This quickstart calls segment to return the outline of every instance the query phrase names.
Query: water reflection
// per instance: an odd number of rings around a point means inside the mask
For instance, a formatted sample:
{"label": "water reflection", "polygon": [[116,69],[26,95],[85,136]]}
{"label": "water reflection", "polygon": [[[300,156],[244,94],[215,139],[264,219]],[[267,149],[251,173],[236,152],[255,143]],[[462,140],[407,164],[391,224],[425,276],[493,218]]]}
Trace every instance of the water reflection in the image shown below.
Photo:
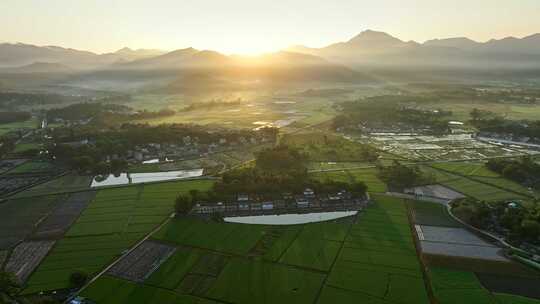
{"label": "water reflection", "polygon": [[186,170],[172,171],[162,172],[140,173],[122,173],[116,176],[112,174],[105,176],[96,176],[92,182],[91,187],[112,186],[119,185],[132,184],[136,184],[140,183],[162,181],[182,179],[202,176],[203,172],[203,169],[196,169],[192,170]]}

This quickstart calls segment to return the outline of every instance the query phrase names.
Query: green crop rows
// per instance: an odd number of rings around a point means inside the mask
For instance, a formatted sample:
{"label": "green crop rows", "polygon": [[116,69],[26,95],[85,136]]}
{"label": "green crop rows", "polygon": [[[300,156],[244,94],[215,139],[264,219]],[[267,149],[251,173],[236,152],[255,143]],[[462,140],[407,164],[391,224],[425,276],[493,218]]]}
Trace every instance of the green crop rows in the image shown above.
{"label": "green crop rows", "polygon": [[[377,195],[377,203],[356,217],[311,224],[280,227],[210,222],[193,219],[175,219],[153,236],[157,240],[177,246],[177,251],[140,286],[105,276],[85,291],[84,295],[99,303],[118,303],[126,298],[132,303],[144,303],[165,300],[176,303],[180,297],[190,296],[185,303],[211,303],[203,301],[213,301],[223,303],[357,303],[361,300],[384,303],[428,303],[419,261],[416,254],[405,206],[402,200]],[[110,284],[121,290],[113,293]]]}
{"label": "green crop rows", "polygon": [[189,181],[125,187],[101,190],[76,222],[69,230],[64,238],[60,240],[31,277],[24,292],[31,293],[43,290],[57,289],[67,287],[69,277],[73,271],[77,270],[92,274],[97,272],[157,226],[167,218],[173,211],[174,199],[178,193],[187,192],[192,189],[205,190],[211,186],[211,181]]}

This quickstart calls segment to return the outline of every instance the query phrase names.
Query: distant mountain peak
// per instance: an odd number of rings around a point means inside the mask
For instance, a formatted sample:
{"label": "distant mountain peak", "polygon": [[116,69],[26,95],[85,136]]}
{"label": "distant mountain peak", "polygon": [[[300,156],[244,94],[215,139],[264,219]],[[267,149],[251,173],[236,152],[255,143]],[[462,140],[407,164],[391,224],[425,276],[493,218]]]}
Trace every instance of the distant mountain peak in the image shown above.
{"label": "distant mountain peak", "polygon": [[130,53],[134,51],[134,50],[128,47],[124,47],[120,49],[113,53],[121,54],[119,53]]}
{"label": "distant mountain peak", "polygon": [[362,42],[367,42],[374,41],[379,42],[383,41],[402,42],[401,40],[390,35],[384,32],[371,30],[365,30],[360,33],[348,41],[351,43]]}
{"label": "distant mountain peak", "polygon": [[540,33],[535,33],[537,34],[533,34],[525,37],[522,39],[529,40],[533,40],[540,39]]}

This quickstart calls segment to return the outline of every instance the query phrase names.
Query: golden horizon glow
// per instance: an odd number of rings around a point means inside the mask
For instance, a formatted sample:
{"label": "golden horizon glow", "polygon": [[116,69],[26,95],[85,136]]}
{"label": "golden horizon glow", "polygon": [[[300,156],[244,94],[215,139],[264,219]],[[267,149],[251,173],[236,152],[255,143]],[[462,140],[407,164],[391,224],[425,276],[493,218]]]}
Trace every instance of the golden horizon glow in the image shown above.
{"label": "golden horizon glow", "polygon": [[0,5],[0,42],[19,42],[38,45],[53,45],[102,53],[112,52],[124,47],[169,50],[191,47],[202,50],[212,50],[228,54],[255,55],[272,52],[294,45],[321,47],[333,43],[347,40],[362,31],[368,29],[383,31],[405,41],[412,40],[422,42],[429,39],[465,36],[477,41],[484,41],[512,36],[523,37],[540,31],[540,1],[534,0],[509,1],[503,0],[377,0],[352,0],[330,1],[304,0],[279,1],[261,0],[236,0],[224,1],[202,0],[156,0],[151,2],[144,0],[46,0],[1,0]]}

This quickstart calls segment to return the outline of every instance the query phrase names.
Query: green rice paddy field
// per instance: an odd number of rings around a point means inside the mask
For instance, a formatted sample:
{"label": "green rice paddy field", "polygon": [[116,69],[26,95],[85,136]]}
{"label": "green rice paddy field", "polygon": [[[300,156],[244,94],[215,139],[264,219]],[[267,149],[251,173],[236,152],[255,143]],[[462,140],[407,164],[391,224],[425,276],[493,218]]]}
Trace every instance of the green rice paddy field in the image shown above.
{"label": "green rice paddy field", "polygon": [[99,303],[156,303],[166,299],[172,303],[356,303],[429,303],[420,264],[415,249],[404,201],[379,195],[376,202],[362,214],[351,218],[319,223],[281,227],[222,223],[210,223],[194,219],[177,219],[164,226],[153,238],[179,247],[176,253],[163,264],[141,286],[105,275],[84,291],[83,295]]}
{"label": "green rice paddy field", "polygon": [[378,170],[375,168],[368,168],[364,169],[357,169],[343,170],[323,172],[314,172],[310,174],[312,178],[322,181],[330,180],[344,182],[348,183],[353,182],[364,182],[368,187],[368,191],[373,193],[383,193],[387,191],[386,184],[378,178]]}
{"label": "green rice paddy field", "polygon": [[524,187],[512,181],[503,178],[490,171],[482,164],[445,163],[436,164],[431,167],[423,166],[422,169],[426,174],[431,174],[435,182],[448,187],[468,196],[481,200],[491,201],[511,199],[528,199],[532,197],[530,192]]}
{"label": "green rice paddy field", "polygon": [[534,193],[525,187],[511,180],[505,178],[495,172],[488,169],[484,163],[443,163],[439,164],[435,164],[434,167],[446,171],[465,176],[476,181],[497,187],[509,191],[530,196],[537,196],[537,193]]}
{"label": "green rice paddy field", "polygon": [[[404,200],[375,194],[373,203],[356,216],[331,221],[301,225],[279,226],[251,225],[215,222],[192,218],[177,218],[170,221],[152,236],[153,241],[165,243],[176,248],[173,254],[140,284],[105,274],[83,291],[82,295],[99,304],[126,303],[174,303],[201,304],[224,303],[317,303],[321,304],[348,303],[414,304],[431,303],[427,286],[431,287],[438,303],[453,303],[457,296],[463,303],[539,303],[527,298],[491,293],[483,288],[473,273],[461,273],[451,269],[437,268],[429,269],[427,278],[417,254],[408,215],[407,204]],[[180,192],[186,192],[192,189],[205,190],[212,186],[212,181],[174,182],[106,189],[100,191],[63,239],[58,242],[31,277],[23,293],[27,294],[68,287],[70,274],[77,269],[92,274],[97,273],[166,219],[172,211],[174,197]],[[436,214],[441,212],[422,208],[421,214]]]}
{"label": "green rice paddy field", "polygon": [[448,268],[430,268],[429,274],[434,294],[440,304],[466,303],[489,304],[539,304],[540,300],[531,299],[519,296],[499,293],[492,293],[485,289],[473,272],[447,269]]}
{"label": "green rice paddy field", "polygon": [[64,238],[58,242],[30,278],[23,293],[32,293],[44,290],[67,288],[69,277],[73,271],[78,270],[91,274],[98,272],[124,251],[134,245],[138,240],[158,226],[173,212],[174,198],[180,193],[195,189],[203,191],[208,189],[212,186],[212,181],[201,180],[197,181],[175,182],[107,189],[99,191],[94,199],[76,222],[68,231]]}

